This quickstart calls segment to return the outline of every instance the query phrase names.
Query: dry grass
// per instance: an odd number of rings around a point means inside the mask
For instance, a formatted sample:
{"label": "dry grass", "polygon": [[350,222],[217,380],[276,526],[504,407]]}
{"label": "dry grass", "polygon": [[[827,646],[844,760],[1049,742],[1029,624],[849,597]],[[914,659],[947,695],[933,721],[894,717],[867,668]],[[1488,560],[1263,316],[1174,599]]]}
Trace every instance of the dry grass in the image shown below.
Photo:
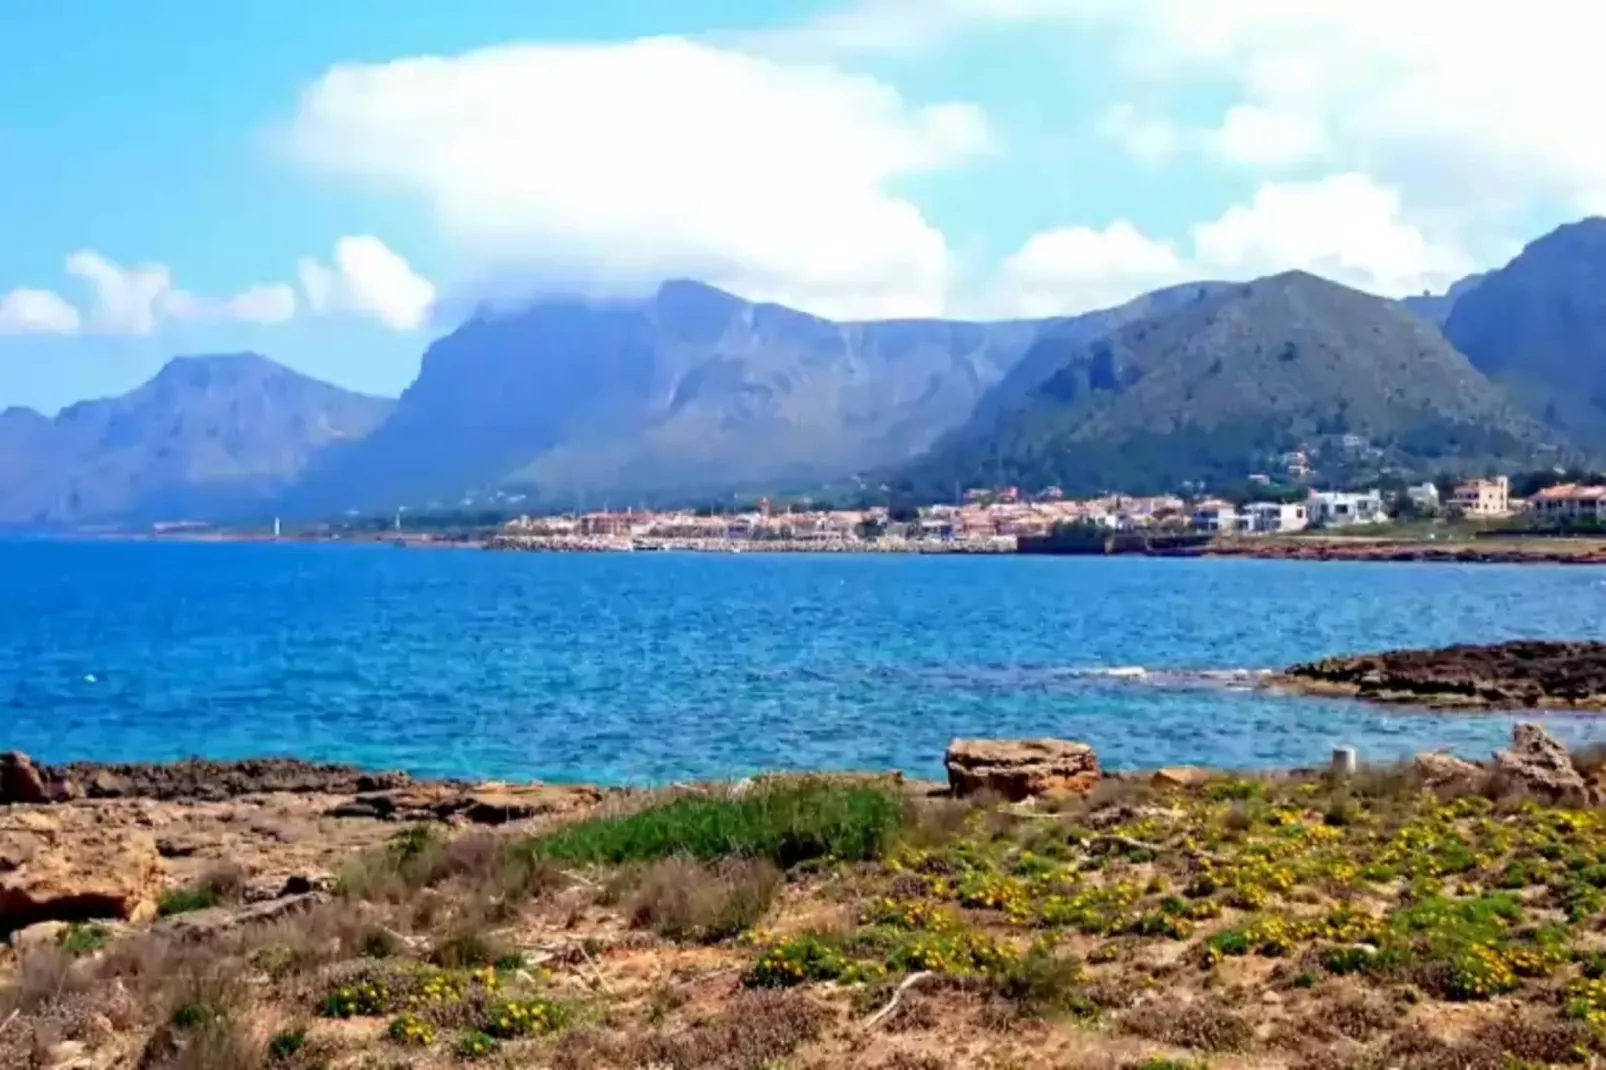
{"label": "dry grass", "polygon": [[1134,1008],[1121,1017],[1120,1024],[1125,1031],[1150,1040],[1176,1047],[1205,1052],[1231,1052],[1247,1048],[1254,1038],[1254,1029],[1243,1016],[1218,1004],[1201,1000],[1186,1001],[1168,998]]}
{"label": "dry grass", "polygon": [[803,1045],[819,1037],[831,1015],[820,1005],[797,992],[748,992],[737,997],[717,1015],[677,1032],[656,1032],[630,1037],[620,1037],[591,1030],[572,1032],[560,1042],[552,1060],[555,1070],[630,1070],[644,1066],[668,1070],[762,1070],[790,1056]]}
{"label": "dry grass", "polygon": [[711,943],[737,936],[758,922],[766,913],[781,882],[781,873],[767,861],[738,861],[708,865],[678,858],[653,863],[644,873],[630,900],[628,912],[632,926],[650,929],[669,939]]}

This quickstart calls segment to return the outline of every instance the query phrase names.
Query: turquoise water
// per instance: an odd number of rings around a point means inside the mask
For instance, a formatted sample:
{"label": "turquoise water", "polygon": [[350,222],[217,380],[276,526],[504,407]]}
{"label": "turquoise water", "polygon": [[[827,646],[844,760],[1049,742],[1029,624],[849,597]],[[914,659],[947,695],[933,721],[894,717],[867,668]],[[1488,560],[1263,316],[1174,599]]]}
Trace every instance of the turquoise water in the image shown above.
{"label": "turquoise water", "polygon": [[[894,768],[937,777],[944,745],[954,735],[1069,737],[1090,742],[1112,768],[1187,763],[1259,768],[1323,761],[1333,744],[1355,744],[1369,760],[1440,746],[1478,755],[1508,739],[1512,717],[1386,711],[1350,703],[1287,699],[1156,675],[1160,672],[1267,668],[1337,652],[1529,636],[1606,637],[1606,570],[1119,559],[616,555],[554,556],[336,546],[0,542],[0,749],[22,749],[45,759],[147,760],[285,754],[438,775],[652,783],[781,768]],[[1606,721],[1554,715],[1546,722],[1567,739],[1606,739]]]}

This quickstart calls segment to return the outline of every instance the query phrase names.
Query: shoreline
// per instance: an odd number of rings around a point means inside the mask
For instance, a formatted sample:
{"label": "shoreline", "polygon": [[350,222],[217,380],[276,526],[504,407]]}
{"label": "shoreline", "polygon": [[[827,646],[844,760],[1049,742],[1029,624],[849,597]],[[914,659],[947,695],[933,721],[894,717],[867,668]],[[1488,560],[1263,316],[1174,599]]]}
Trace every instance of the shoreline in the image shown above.
{"label": "shoreline", "polygon": [[509,536],[504,534],[449,538],[408,534],[345,536],[211,532],[103,532],[40,536],[41,541],[137,542],[141,543],[331,545],[381,546],[417,550],[473,550],[509,553],[584,554],[666,553],[723,556],[744,554],[805,556],[1122,557],[1391,564],[1606,566],[1606,540],[1574,538],[1483,539],[1458,541],[1437,541],[1357,535],[1233,537],[1150,546],[1142,537],[1093,546],[1055,547],[1043,540],[988,539],[984,540],[775,540]]}

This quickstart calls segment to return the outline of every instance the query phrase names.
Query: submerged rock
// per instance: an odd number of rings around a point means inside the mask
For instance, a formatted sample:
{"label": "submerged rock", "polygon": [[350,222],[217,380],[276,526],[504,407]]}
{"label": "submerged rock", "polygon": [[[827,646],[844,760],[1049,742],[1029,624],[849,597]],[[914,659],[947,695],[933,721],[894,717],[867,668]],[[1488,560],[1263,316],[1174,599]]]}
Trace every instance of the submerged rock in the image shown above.
{"label": "submerged rock", "polygon": [[986,791],[995,793],[1013,801],[1044,796],[1050,797],[1085,794],[1097,784],[1100,775],[1096,752],[1084,743],[1043,739],[1022,741],[954,740],[948,747],[945,760],[952,794],[962,797]]}

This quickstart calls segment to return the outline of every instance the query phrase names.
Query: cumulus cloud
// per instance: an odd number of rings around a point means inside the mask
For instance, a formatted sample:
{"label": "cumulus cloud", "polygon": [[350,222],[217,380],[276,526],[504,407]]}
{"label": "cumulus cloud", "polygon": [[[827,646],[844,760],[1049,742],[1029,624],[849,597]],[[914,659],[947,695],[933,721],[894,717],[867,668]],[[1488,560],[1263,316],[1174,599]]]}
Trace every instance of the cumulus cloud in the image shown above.
{"label": "cumulus cloud", "polygon": [[1250,200],[1192,228],[1185,244],[1152,239],[1124,220],[1099,231],[1084,227],[1063,228],[1034,235],[1003,266],[994,303],[1000,311],[1024,315],[1064,314],[1114,305],[1154,288],[1195,279],[1245,279],[1300,268],[1370,292],[1395,296],[1441,289],[1474,269],[1472,258],[1454,245],[1434,241],[1403,218],[1398,194],[1355,172],[1306,183],[1263,183]]}
{"label": "cumulus cloud", "polygon": [[1221,156],[1233,162],[1260,168],[1286,167],[1320,158],[1327,150],[1326,131],[1318,117],[1292,112],[1281,112],[1257,105],[1241,104],[1229,109],[1212,135],[1213,146]]}
{"label": "cumulus cloud", "polygon": [[1033,33],[1063,31],[1121,61],[1117,93],[1171,91],[1176,113],[1196,111],[1199,87],[1229,94],[1209,143],[1227,157],[1254,167],[1281,167],[1322,158],[1327,168],[1363,170],[1379,183],[1398,190],[1410,212],[1456,218],[1466,229],[1495,227],[1533,207],[1555,204],[1570,214],[1606,211],[1606,140],[1583,133],[1598,127],[1598,101],[1606,97],[1606,64],[1600,64],[1598,43],[1606,32],[1606,7],[1572,0],[1532,0],[1522,5],[1453,3],[1449,0],[1212,0],[857,0],[797,31],[799,37],[839,51],[894,51],[960,44],[973,38],[977,27],[1031,27]]}
{"label": "cumulus cloud", "polygon": [[0,335],[13,334],[73,334],[80,328],[81,318],[77,308],[57,294],[49,290],[18,288],[0,296]]}
{"label": "cumulus cloud", "polygon": [[904,315],[940,312],[950,284],[950,253],[943,235],[892,188],[901,179],[957,165],[991,146],[988,125],[979,110],[963,104],[912,105],[883,83],[817,63],[790,63],[704,42],[660,38],[605,45],[524,45],[331,69],[305,93],[289,135],[292,148],[311,167],[364,185],[420,198],[451,237],[476,260],[578,280],[618,283],[688,274],[759,297],[838,315]]}
{"label": "cumulus cloud", "polygon": [[315,312],[346,311],[368,316],[397,331],[413,330],[425,324],[437,297],[435,285],[414,271],[405,259],[374,236],[347,236],[336,242],[332,267],[309,257],[298,264],[298,275],[308,306]]}
{"label": "cumulus cloud", "polygon": [[126,268],[90,249],[69,254],[66,260],[66,273],[88,283],[94,296],[90,322],[95,329],[108,333],[131,334],[148,334],[154,329],[163,313],[163,302],[173,291],[171,274],[164,265],[146,264]]}
{"label": "cumulus cloud", "polygon": [[1142,292],[1181,280],[1187,269],[1179,252],[1169,244],[1146,237],[1131,223],[1121,219],[1100,230],[1079,225],[1034,234],[1002,267],[995,303],[1010,315],[1051,316],[1117,305]]}
{"label": "cumulus cloud", "polygon": [[227,298],[207,298],[177,287],[168,266],[154,263],[124,266],[95,251],[83,249],[66,257],[65,271],[88,285],[92,298],[89,311],[82,324],[86,329],[109,334],[149,334],[168,322],[232,322],[272,325],[289,321],[295,314],[295,292],[286,284],[257,284]]}

